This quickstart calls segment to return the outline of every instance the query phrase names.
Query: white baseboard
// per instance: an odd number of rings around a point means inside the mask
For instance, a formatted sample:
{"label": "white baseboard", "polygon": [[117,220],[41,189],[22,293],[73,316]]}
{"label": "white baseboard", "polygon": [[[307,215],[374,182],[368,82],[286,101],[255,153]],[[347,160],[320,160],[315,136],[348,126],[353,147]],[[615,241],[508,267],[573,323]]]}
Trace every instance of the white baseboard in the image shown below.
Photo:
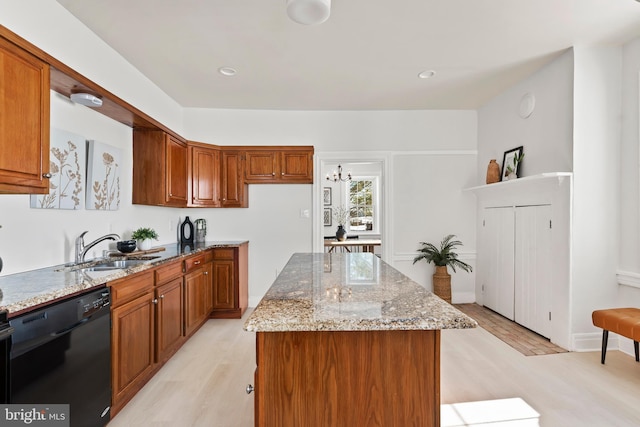
{"label": "white baseboard", "polygon": [[476,302],[475,294],[476,293],[472,291],[470,292],[452,292],[452,302],[453,304],[457,304],[474,303]]}
{"label": "white baseboard", "polygon": [[[592,333],[578,333],[572,335],[572,351],[582,352],[593,351],[600,351],[602,344],[602,332],[594,332]],[[618,341],[618,335],[611,333],[608,338],[607,349],[616,350],[619,348]]]}

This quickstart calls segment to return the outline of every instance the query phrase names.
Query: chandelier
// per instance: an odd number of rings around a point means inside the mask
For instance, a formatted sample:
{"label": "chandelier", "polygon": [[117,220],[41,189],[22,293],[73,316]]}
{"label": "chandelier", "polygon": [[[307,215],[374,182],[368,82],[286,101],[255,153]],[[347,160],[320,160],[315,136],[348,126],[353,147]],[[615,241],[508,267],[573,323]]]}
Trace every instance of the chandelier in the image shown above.
{"label": "chandelier", "polygon": [[350,172],[347,173],[347,177],[346,178],[342,178],[342,169],[341,165],[338,165],[338,170],[333,172],[333,177],[330,177],[329,173],[325,176],[327,181],[340,182],[347,182],[352,180],[352,177]]}

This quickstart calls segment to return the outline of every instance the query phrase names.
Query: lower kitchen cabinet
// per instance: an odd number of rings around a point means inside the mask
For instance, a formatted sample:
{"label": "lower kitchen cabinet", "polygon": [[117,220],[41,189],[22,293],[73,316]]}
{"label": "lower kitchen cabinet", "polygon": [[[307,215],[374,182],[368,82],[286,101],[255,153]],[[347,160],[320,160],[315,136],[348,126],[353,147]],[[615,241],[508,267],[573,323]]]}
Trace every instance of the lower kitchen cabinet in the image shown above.
{"label": "lower kitchen cabinet", "polygon": [[[155,309],[152,273],[145,273],[113,282],[110,286],[117,289],[112,295],[112,416],[118,412],[148,380],[154,371]],[[133,292],[126,292],[129,287]]]}
{"label": "lower kitchen cabinet", "polygon": [[185,307],[184,320],[185,335],[188,336],[204,323],[209,316],[211,309],[211,263],[206,261],[206,256],[211,254],[202,254],[184,261],[186,273],[184,277],[185,297]]}
{"label": "lower kitchen cabinet", "polygon": [[156,317],[156,327],[155,358],[156,362],[161,363],[169,359],[177,350],[182,343],[184,335],[183,332],[183,278],[179,277],[155,289],[155,300],[157,304]]}
{"label": "lower kitchen cabinet", "polygon": [[248,305],[248,242],[237,247],[229,248],[214,248],[213,253],[213,308],[211,313],[211,317],[216,318],[241,318]]}

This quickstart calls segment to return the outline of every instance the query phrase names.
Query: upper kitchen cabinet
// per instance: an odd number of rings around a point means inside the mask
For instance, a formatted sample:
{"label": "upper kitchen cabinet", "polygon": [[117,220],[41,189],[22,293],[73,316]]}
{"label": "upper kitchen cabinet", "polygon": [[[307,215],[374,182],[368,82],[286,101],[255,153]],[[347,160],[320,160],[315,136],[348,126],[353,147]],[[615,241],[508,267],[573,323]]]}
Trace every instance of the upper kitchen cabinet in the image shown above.
{"label": "upper kitchen cabinet", "polygon": [[247,188],[246,182],[243,177],[244,171],[243,153],[238,150],[231,150],[222,148],[221,153],[221,207],[235,207],[244,208],[248,207]]}
{"label": "upper kitchen cabinet", "polygon": [[313,183],[313,147],[309,146],[303,146],[299,147],[264,147],[266,149],[246,150],[245,182],[249,183]]}
{"label": "upper kitchen cabinet", "polygon": [[133,140],[133,203],[138,204],[162,206],[187,207],[188,181],[188,159],[187,144],[170,134],[157,130],[147,130],[135,129]]}
{"label": "upper kitchen cabinet", "polygon": [[50,72],[49,65],[5,39],[0,37],[0,193],[45,194],[49,191],[49,154]]}
{"label": "upper kitchen cabinet", "polygon": [[189,156],[190,188],[190,193],[189,206],[198,207],[220,207],[220,149],[212,145],[197,143],[188,141]]}

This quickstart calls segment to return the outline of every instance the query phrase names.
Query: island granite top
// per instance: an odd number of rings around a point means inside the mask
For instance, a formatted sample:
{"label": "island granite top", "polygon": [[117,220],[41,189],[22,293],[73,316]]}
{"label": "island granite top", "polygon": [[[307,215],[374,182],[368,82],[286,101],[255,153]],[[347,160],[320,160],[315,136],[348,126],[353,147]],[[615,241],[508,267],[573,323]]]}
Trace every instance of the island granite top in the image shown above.
{"label": "island granite top", "polygon": [[[158,246],[162,251],[151,254],[152,258],[134,267],[102,271],[88,271],[80,267],[90,267],[103,259],[97,259],[80,265],[66,264],[43,268],[5,276],[0,276],[0,308],[8,311],[10,318],[43,305],[104,286],[106,282],[111,281],[173,261],[180,259],[211,248],[222,247],[238,247],[247,241],[211,241],[197,244],[192,248],[173,244]],[[136,251],[129,254],[120,254],[133,258],[137,256]]]}
{"label": "island granite top", "polygon": [[245,331],[262,332],[307,331],[416,330],[464,329],[476,327],[478,323],[371,253],[296,253],[291,258],[244,325]]}

